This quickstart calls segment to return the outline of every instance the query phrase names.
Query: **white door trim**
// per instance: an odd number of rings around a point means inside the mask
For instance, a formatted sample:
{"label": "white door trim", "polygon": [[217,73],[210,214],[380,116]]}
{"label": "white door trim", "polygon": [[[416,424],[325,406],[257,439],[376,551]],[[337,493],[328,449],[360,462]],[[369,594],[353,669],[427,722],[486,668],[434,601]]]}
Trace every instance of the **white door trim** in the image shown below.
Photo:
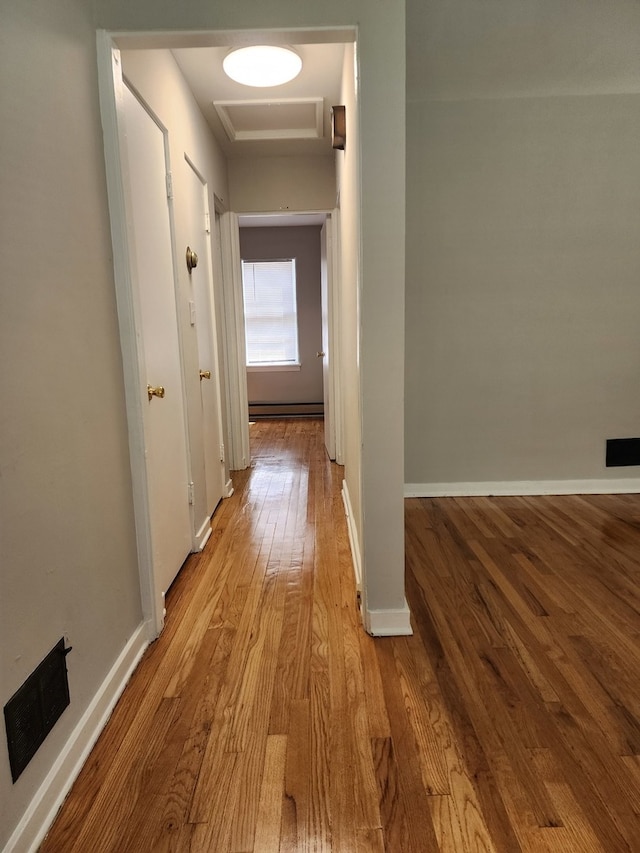
{"label": "white door trim", "polygon": [[[341,282],[339,208],[325,211],[290,211],[290,217],[321,214],[325,216],[324,226],[327,230],[328,299],[329,309],[328,317],[329,359],[329,381],[331,385],[330,399],[333,406],[333,427],[335,442],[335,462],[344,466],[344,429],[342,395],[342,365],[340,299]],[[228,382],[227,406],[230,412],[235,408],[244,406],[243,413],[248,410],[245,364],[244,313],[239,242],[239,221],[241,217],[253,216],[268,217],[282,217],[282,211],[262,211],[258,214],[243,213],[239,216],[234,214],[232,228],[236,230],[231,237],[231,251],[226,259],[228,264],[223,277],[225,284],[225,315],[228,329],[236,329],[236,344],[232,343],[228,330],[225,348],[229,358],[238,357],[237,380],[242,386],[242,394],[230,399]],[[249,446],[248,427],[245,436],[236,435],[237,447]],[[237,468],[248,467],[251,459],[247,455],[247,466],[240,464],[231,466]],[[234,307],[233,314],[230,306],[232,299]],[[225,246],[225,239],[223,234],[223,247]],[[240,346],[237,344],[242,335]],[[225,257],[223,248],[223,263]]]}
{"label": "white door trim", "polygon": [[[203,210],[207,226],[207,238],[204,242],[205,248],[203,261],[206,278],[206,287],[208,306],[208,315],[206,319],[206,333],[209,338],[211,360],[212,378],[216,411],[216,421],[219,443],[224,444],[224,432],[222,414],[221,375],[220,353],[217,318],[220,308],[217,303],[214,285],[212,242],[215,237],[215,218],[212,226],[209,202],[209,186],[207,180],[187,152],[183,152],[186,165],[193,173],[202,186]],[[227,485],[224,463],[220,458],[220,463],[216,476],[219,484],[221,497],[225,496]],[[204,541],[200,540],[198,550],[202,550],[210,535],[208,532]],[[207,511],[212,513],[217,505],[217,500],[215,506],[207,506]],[[202,229],[205,230],[205,222]]]}
{"label": "white door trim", "polygon": [[[225,469],[229,475],[233,465],[233,446],[231,420],[231,396],[229,384],[229,369],[230,349],[226,318],[228,297],[225,291],[225,273],[223,268],[222,227],[222,217],[226,211],[224,203],[214,194],[214,215],[212,233],[213,246],[215,246],[217,270],[214,285],[219,324],[219,348],[217,352],[221,367],[221,383],[224,387],[224,416],[225,420],[222,431],[226,459]],[[230,497],[233,493],[233,486],[230,476],[224,488],[225,497]]]}
{"label": "white door trim", "polygon": [[[210,325],[212,349],[212,354],[215,364],[215,389],[219,440],[224,446],[223,403],[221,389],[222,383],[220,354],[221,350],[218,331],[218,318],[221,308],[216,299],[214,280],[213,250],[212,241],[216,239],[215,230],[215,212],[212,220],[209,202],[208,183],[203,180],[206,190],[204,198],[205,213],[209,226],[209,231],[207,243],[207,263],[209,294],[211,309]],[[221,494],[226,497],[229,488],[226,475],[226,464],[225,459],[221,459],[219,474],[221,485]]]}
{"label": "white door trim", "polygon": [[149,641],[154,639],[162,629],[164,618],[163,608],[157,599],[154,580],[149,498],[144,451],[145,445],[141,389],[146,385],[142,369],[144,361],[141,338],[137,335],[139,307],[130,268],[130,252],[127,195],[128,191],[127,164],[121,153],[125,151],[124,124],[122,120],[123,86],[120,53],[107,31],[97,31],[97,46],[99,98],[103,132],[108,199],[114,261],[114,278],[123,365],[125,397],[128,427],[133,503],[136,532],[142,611]]}
{"label": "white door trim", "polygon": [[329,343],[330,351],[329,370],[333,391],[332,395],[333,409],[332,415],[335,444],[335,460],[337,464],[344,465],[344,433],[342,395],[342,364],[340,302],[341,281],[340,258],[340,242],[339,211],[336,207],[327,217],[326,227],[330,229],[331,239],[328,243],[329,247],[327,262],[330,266],[329,285]]}
{"label": "white door trim", "polygon": [[230,443],[228,455],[230,469],[241,470],[250,466],[251,460],[250,455],[245,333],[239,238],[239,227],[238,216],[234,213],[227,211],[220,214],[221,246],[223,273],[224,303],[226,338],[226,379]]}

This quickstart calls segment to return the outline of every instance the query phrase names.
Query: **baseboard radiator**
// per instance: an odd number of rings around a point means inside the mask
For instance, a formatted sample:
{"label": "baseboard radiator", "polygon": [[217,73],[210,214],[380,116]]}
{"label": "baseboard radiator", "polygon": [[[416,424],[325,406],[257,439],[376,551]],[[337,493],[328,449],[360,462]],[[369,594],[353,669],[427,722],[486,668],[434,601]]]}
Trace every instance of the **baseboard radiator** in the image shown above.
{"label": "baseboard radiator", "polygon": [[324,412],[323,402],[265,402],[249,401],[249,415],[251,419],[282,417],[298,417],[323,416]]}

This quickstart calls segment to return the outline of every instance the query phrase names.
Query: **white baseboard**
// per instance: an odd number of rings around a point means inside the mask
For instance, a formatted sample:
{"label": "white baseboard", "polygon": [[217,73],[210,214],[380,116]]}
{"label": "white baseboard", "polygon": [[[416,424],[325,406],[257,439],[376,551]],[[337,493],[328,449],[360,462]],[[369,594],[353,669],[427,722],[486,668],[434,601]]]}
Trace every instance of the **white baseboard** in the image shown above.
{"label": "white baseboard", "polygon": [[413,633],[410,620],[410,613],[409,608],[405,600],[404,606],[400,609],[369,610],[365,611],[364,620],[365,628],[371,635],[380,637],[389,636],[401,636],[410,635]]}
{"label": "white baseboard", "polygon": [[404,492],[405,498],[422,497],[499,496],[550,495],[590,494],[613,494],[640,493],[640,479],[630,478],[628,479],[587,479],[579,480],[480,482],[454,483],[405,483]]}
{"label": "white baseboard", "polygon": [[362,589],[362,577],[361,554],[358,534],[349,493],[347,482],[343,479],[342,490],[342,496],[345,509],[346,518],[353,565],[356,582],[356,588],[359,593]]}
{"label": "white baseboard", "polygon": [[405,599],[402,609],[367,610],[364,604],[366,598],[363,593],[362,586],[362,560],[357,529],[355,521],[347,483],[343,479],[342,494],[346,517],[357,591],[362,594],[361,601],[361,613],[363,625],[366,631],[373,636],[395,636],[412,635],[412,630],[410,620],[410,612]]}
{"label": "white baseboard", "polygon": [[224,497],[227,498],[231,497],[234,493],[234,489],[231,477],[229,478],[225,485],[224,492]]}
{"label": "white baseboard", "polygon": [[76,726],[53,766],[32,800],[5,847],[3,853],[22,851],[26,853],[35,853],[55,818],[59,809],[83,766],[112,712],[114,707],[148,645],[148,627],[143,623],[135,631],[103,682],[89,706]]}
{"label": "white baseboard", "polygon": [[196,550],[199,551],[203,550],[212,533],[211,521],[210,517],[207,517],[196,535]]}

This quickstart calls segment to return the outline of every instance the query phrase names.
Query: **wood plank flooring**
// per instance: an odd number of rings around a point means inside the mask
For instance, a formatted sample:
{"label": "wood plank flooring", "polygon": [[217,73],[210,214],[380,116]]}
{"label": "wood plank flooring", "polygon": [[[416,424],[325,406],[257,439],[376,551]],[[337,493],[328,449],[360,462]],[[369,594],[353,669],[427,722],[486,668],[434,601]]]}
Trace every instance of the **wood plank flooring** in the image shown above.
{"label": "wood plank flooring", "polygon": [[415,631],[413,637],[372,640],[360,627],[341,496],[342,469],[325,459],[321,420],[262,421],[252,427],[253,469],[233,475],[236,492],[213,516],[213,534],[204,552],[189,559],[169,594],[166,630],[147,652],[44,843],[41,853],[140,853],[150,851],[245,853],[316,851],[370,853],[513,853],[638,853],[640,847],[640,498],[636,496],[436,499],[407,501],[407,590]]}

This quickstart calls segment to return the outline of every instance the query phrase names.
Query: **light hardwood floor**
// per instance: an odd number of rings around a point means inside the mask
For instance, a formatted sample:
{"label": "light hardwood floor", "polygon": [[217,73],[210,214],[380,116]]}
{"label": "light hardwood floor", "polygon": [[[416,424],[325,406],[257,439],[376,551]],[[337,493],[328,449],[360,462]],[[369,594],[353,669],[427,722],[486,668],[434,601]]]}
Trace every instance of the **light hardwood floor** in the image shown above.
{"label": "light hardwood floor", "polygon": [[190,558],[169,594],[166,630],[144,657],[41,849],[42,853],[177,851],[228,853],[322,851],[410,853],[504,851],[576,853],[640,851],[640,498],[632,496],[407,500],[407,591],[415,629],[413,637],[372,640],[360,628],[340,489],[343,470],[325,459],[320,420],[261,422],[252,427],[253,469],[234,476],[236,492],[214,515],[212,536],[203,554]]}

